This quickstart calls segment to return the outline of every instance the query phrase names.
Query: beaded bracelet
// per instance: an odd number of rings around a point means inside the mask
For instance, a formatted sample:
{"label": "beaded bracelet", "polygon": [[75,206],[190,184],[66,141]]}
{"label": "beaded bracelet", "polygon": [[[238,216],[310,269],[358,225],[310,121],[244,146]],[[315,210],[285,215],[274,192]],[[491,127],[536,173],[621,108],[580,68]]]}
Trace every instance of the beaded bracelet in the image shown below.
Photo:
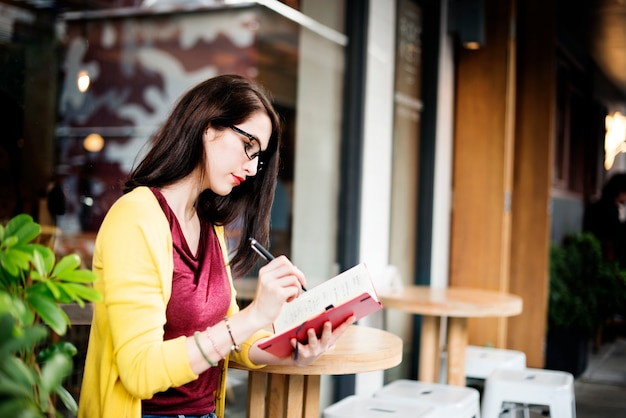
{"label": "beaded bracelet", "polygon": [[241,350],[241,347],[235,342],[229,322],[228,317],[225,316],[224,319],[227,329],[231,339],[232,343],[231,351],[233,350],[237,352],[238,354]]}
{"label": "beaded bracelet", "polygon": [[206,335],[207,333],[208,338],[212,345],[214,349],[221,358],[225,358],[226,357],[219,349],[217,345],[212,338],[209,331],[210,331],[210,327],[209,326],[206,330]]}
{"label": "beaded bracelet", "polygon": [[195,331],[194,334],[194,339],[197,346],[202,356],[212,367],[216,367],[218,365],[217,363],[212,361],[202,348],[199,341],[199,331]]}

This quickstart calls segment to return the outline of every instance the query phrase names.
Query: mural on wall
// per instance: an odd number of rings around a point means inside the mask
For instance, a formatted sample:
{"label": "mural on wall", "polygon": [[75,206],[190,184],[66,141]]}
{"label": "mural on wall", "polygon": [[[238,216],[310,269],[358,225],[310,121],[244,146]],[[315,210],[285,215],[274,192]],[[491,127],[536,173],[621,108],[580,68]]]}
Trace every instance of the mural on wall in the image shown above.
{"label": "mural on wall", "polygon": [[[69,16],[60,30],[64,53],[61,71],[62,85],[59,94],[59,113],[56,131],[58,157],[55,182],[51,186],[64,201],[57,205],[64,209],[54,214],[56,223],[63,232],[56,245],[58,254],[73,252],[80,253],[85,264],[89,266],[96,232],[109,208],[122,193],[122,183],[141,155],[151,137],[165,120],[176,100],[189,88],[206,79],[219,74],[237,73],[255,80],[268,89],[285,124],[280,179],[289,192],[275,207],[287,209],[272,217],[273,237],[276,247],[283,247],[285,255],[289,251],[291,216],[290,194],[293,181],[293,152],[299,28],[296,24],[264,8],[263,7],[215,8],[149,13],[144,10],[131,15],[128,9]],[[236,239],[237,231],[232,227],[229,232],[230,239]]]}
{"label": "mural on wall", "polygon": [[[143,147],[167,116],[173,104],[184,91],[203,80],[221,73],[239,73],[255,79],[258,73],[255,43],[259,23],[258,14],[251,10],[169,15],[154,15],[67,21],[64,38],[65,53],[62,71],[63,85],[59,100],[59,120],[57,128],[59,175],[66,197],[66,213],[57,219],[64,232],[96,231],[108,208],[121,194],[120,184],[135,162]],[[87,151],[85,137],[96,132],[102,139],[95,150]],[[88,75],[88,86],[85,91],[86,80],[79,86],[79,76]]]}

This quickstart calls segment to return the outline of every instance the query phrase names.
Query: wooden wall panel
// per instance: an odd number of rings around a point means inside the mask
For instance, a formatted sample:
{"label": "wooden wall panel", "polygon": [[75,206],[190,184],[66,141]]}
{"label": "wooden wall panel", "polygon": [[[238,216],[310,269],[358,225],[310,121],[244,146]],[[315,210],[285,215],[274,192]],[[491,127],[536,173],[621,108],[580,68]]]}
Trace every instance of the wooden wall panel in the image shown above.
{"label": "wooden wall panel", "polygon": [[549,277],[549,242],[550,218],[548,209],[550,192],[554,125],[555,65],[555,25],[554,0],[530,0],[522,2],[486,0],[486,44],[480,51],[460,50],[458,63],[453,185],[454,189],[451,238],[450,281],[451,286],[467,286],[505,291],[521,296],[524,302],[523,314],[507,319],[469,319],[469,343],[479,345],[488,344],[525,351],[530,367],[542,367]]}
{"label": "wooden wall panel", "polygon": [[509,290],[523,298],[524,306],[522,315],[508,319],[511,332],[507,334],[507,347],[526,352],[528,367],[543,367],[549,283],[549,239],[550,223],[549,208],[553,161],[554,111],[556,89],[555,16],[553,0],[528,0],[519,3],[518,22],[518,72],[513,199],[512,203],[513,211],[510,278]]}
{"label": "wooden wall panel", "polygon": [[[477,51],[459,50],[456,98],[453,182],[453,205],[451,233],[450,285],[500,290],[507,290],[508,243],[509,213],[505,208],[505,200],[510,187],[512,138],[511,121],[511,99],[514,95],[514,87],[511,82],[511,73],[516,71],[510,60],[515,53],[510,37],[511,25],[512,1],[485,0],[486,39],[484,47]],[[480,319],[469,321],[470,344],[503,346],[506,342],[506,319]]]}

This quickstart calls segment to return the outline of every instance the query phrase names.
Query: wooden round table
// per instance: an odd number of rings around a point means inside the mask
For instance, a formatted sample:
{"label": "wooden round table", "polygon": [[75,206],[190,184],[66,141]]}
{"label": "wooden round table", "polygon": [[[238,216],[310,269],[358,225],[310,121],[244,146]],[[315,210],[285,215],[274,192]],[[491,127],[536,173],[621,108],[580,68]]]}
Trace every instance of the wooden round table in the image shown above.
{"label": "wooden round table", "polygon": [[465,351],[468,343],[467,326],[467,317],[506,317],[521,314],[523,305],[521,297],[503,292],[481,289],[459,287],[437,288],[413,285],[386,292],[380,292],[379,296],[384,308],[401,310],[405,312],[423,315],[420,344],[419,373],[419,381],[437,382],[440,355],[438,346],[441,317],[449,318],[447,330],[447,384],[465,386]]}
{"label": "wooden round table", "polygon": [[398,336],[383,330],[353,324],[340,338],[333,349],[328,351],[312,365],[300,367],[292,366],[267,366],[261,369],[252,370],[233,362],[230,363],[230,367],[249,371],[247,414],[248,418],[320,418],[320,387],[321,375],[354,374],[388,369],[400,364],[402,357],[402,341]]}

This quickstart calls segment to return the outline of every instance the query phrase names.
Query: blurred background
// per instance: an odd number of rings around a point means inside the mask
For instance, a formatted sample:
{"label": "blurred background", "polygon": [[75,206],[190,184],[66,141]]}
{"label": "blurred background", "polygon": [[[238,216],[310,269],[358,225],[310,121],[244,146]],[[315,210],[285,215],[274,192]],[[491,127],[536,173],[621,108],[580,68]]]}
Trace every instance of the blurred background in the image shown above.
{"label": "blurred background", "polygon": [[[0,218],[4,221],[19,213],[30,213],[39,223],[58,227],[54,250],[60,255],[77,251],[88,268],[95,235],[106,211],[120,194],[122,181],[178,97],[190,86],[216,74],[239,73],[260,82],[270,91],[286,127],[281,168],[272,216],[272,252],[289,255],[314,285],[364,260],[382,284],[385,270],[392,265],[403,282],[436,286],[467,286],[505,291],[523,297],[525,309],[519,317],[469,320],[470,343],[525,351],[529,367],[545,366],[550,294],[550,248],[582,230],[586,206],[600,198],[603,185],[614,174],[626,170],[626,6],[624,0],[366,0],[221,1],[215,0],[0,0]],[[389,311],[385,327],[403,337],[406,362],[385,374],[386,380],[415,374],[418,357],[420,318]],[[254,284],[237,277],[243,296]],[[610,332],[593,335],[599,348]],[[228,233],[237,238],[235,225]]]}

